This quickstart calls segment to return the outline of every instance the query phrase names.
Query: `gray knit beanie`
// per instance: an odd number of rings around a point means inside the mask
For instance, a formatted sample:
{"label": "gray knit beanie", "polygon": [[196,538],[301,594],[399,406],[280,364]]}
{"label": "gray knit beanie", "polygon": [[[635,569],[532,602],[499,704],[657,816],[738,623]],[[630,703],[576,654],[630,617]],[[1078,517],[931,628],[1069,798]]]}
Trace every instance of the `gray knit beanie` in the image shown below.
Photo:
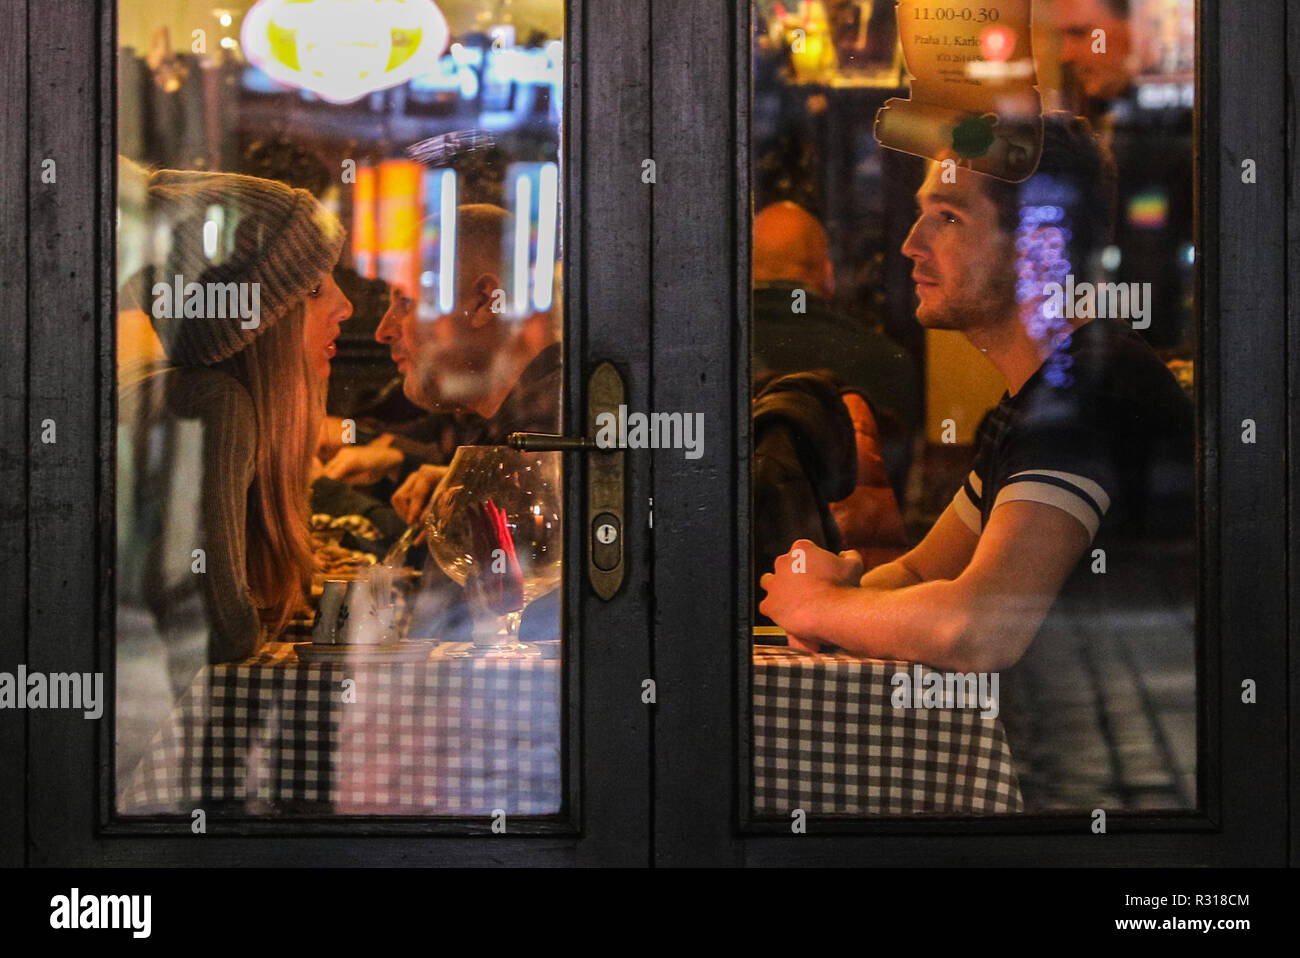
{"label": "gray knit beanie", "polygon": [[236,354],[279,319],[335,267],[344,241],[344,227],[307,192],[274,181],[235,174],[162,170],[150,176],[148,186],[148,220],[155,240],[148,283],[140,292],[169,360],[180,365],[212,365]]}

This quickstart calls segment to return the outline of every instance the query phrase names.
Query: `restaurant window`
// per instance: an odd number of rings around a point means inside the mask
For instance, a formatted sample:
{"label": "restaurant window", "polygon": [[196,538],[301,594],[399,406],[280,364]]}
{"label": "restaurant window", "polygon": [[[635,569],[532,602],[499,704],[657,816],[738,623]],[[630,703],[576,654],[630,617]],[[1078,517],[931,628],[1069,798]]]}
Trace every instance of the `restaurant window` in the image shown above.
{"label": "restaurant window", "polygon": [[1197,212],[1193,151],[1196,110],[1196,5],[1190,0],[1019,0],[964,4],[759,0],[753,7],[751,165],[752,202],[753,814],[786,821],[804,816],[1016,815],[1062,811],[1189,812],[1198,809],[1197,552],[1198,398]]}
{"label": "restaurant window", "polygon": [[511,432],[560,432],[562,332],[561,138],[564,8],[560,0],[521,4],[446,0],[232,0],[219,6],[182,0],[118,0],[116,743],[115,808],[118,815],[357,815],[492,816],[494,831],[507,817],[553,815],[563,811],[560,594],[564,480],[558,454],[514,452],[505,442]]}

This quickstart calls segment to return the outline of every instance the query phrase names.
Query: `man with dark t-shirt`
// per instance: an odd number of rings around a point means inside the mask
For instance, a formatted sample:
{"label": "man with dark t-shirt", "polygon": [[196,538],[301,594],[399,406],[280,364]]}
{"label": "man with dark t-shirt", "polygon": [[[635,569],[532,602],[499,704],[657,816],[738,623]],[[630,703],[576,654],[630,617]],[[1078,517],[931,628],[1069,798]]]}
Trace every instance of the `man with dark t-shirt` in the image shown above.
{"label": "man with dark t-shirt", "polygon": [[[557,433],[560,425],[563,354],[555,311],[515,318],[503,313],[502,238],[508,224],[506,210],[487,204],[466,204],[457,209],[456,302],[445,312],[415,302],[398,289],[376,332],[376,340],[388,347],[402,379],[405,394],[414,404],[433,413],[460,411],[478,416],[477,426],[462,429],[463,444],[504,444],[511,431]],[[375,451],[381,469],[398,469],[405,478],[392,497],[393,506],[406,521],[413,522],[424,509],[446,466],[439,465],[437,444],[423,444],[409,437],[395,440]]]}
{"label": "man with dark t-shirt", "polygon": [[[428,410],[467,410],[480,417],[480,427],[467,438],[471,444],[502,445],[514,431],[556,433],[560,427],[563,353],[558,336],[558,309],[515,318],[504,312],[502,241],[508,227],[507,211],[491,204],[468,204],[457,207],[455,297],[449,309],[397,298],[377,328],[376,339],[388,347],[403,381],[404,393],[414,404]],[[460,590],[429,561],[413,618],[413,634],[452,639],[467,638],[468,612]],[[392,496],[393,507],[408,523],[419,520],[447,466],[416,464],[422,457],[417,444],[392,444],[405,468],[416,465]],[[524,613],[519,635],[538,640],[559,638],[559,593],[537,598]]]}
{"label": "man with dark t-shirt", "polygon": [[[929,533],[906,555],[865,575],[852,555],[833,555],[801,540],[762,580],[767,596],[759,608],[787,631],[791,644],[813,649],[826,642],[865,656],[916,661],[959,673],[1004,671],[1002,712],[1017,760],[1036,752],[1035,730],[1059,703],[1027,700],[1012,668],[1034,653],[1059,666],[1055,688],[1078,686],[1097,653],[1096,637],[1156,628],[1181,636],[1190,650],[1194,578],[1194,437],[1192,408],[1172,375],[1122,317],[1092,317],[1092,309],[1064,310],[1051,282],[1071,270],[1082,283],[1108,235],[1114,168],[1083,120],[1049,113],[1039,168],[1024,184],[1011,184],[934,163],[917,194],[919,216],[902,250],[914,263],[918,321],[927,328],[958,329],[996,366],[1008,390],[979,428],[972,471]],[[1065,755],[1048,758],[1058,769],[1090,761]],[[1052,801],[1025,794],[1027,809]]]}

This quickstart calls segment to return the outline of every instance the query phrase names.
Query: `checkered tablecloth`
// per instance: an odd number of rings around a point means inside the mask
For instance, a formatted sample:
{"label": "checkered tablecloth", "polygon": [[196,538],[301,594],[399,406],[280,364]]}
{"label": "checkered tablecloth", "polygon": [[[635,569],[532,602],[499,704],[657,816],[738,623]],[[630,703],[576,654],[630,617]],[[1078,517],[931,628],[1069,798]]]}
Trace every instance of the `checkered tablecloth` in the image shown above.
{"label": "checkered tablecloth", "polygon": [[903,815],[922,813],[977,814],[1013,813],[1023,810],[1021,796],[1003,726],[998,718],[982,718],[978,708],[895,708],[891,700],[893,674],[913,668],[910,663],[858,659],[842,654],[805,654],[785,647],[759,646],[753,654],[754,742],[754,812],[788,819],[796,808],[808,814]]}
{"label": "checkered tablecloth", "polygon": [[203,668],[118,795],[119,814],[186,814],[214,803],[235,803],[251,813],[271,812],[300,803],[328,803],[319,809],[336,814],[488,816],[500,809],[509,816],[557,813],[561,803],[560,661],[509,654],[467,658],[446,655],[466,644],[443,643],[426,662],[391,664],[300,664],[290,643],[270,643],[258,655],[239,663]]}

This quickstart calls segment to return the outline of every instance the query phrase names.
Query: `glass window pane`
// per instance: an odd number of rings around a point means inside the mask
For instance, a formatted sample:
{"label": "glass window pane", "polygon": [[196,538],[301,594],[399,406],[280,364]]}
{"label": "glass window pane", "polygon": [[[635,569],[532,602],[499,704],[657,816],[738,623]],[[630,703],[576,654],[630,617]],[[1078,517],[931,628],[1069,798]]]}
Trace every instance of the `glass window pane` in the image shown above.
{"label": "glass window pane", "polygon": [[752,150],[753,274],[754,812],[788,819],[791,814],[891,815],[1194,809],[1198,806],[1195,649],[1197,339],[1194,151],[1196,20],[1193,0],[1001,0],[975,5],[761,0],[754,5]]}
{"label": "glass window pane", "polygon": [[559,453],[515,453],[504,444],[511,431],[558,432],[562,400],[560,174],[564,9],[561,0],[498,4],[460,0],[237,0],[217,6],[185,0],[119,0],[119,88],[116,810],[121,814],[420,815],[512,816],[558,814],[563,804],[560,721],[562,493]]}

